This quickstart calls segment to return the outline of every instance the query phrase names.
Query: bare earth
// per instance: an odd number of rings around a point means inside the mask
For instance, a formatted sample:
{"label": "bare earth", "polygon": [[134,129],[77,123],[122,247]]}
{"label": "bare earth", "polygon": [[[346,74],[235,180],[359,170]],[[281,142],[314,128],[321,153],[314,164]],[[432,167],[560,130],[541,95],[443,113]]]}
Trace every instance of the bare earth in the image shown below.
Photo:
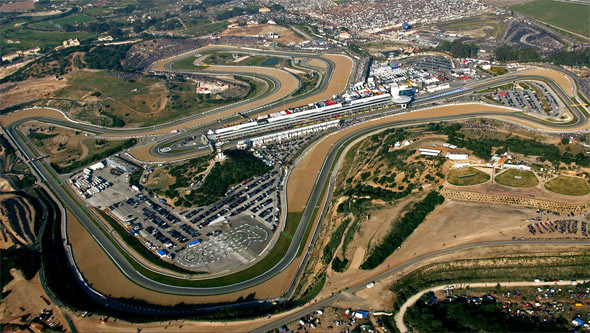
{"label": "bare earth", "polygon": [[4,289],[5,292],[11,291],[0,303],[0,322],[5,323],[12,323],[17,324],[21,323],[20,318],[26,314],[31,314],[31,317],[38,315],[42,309],[49,309],[53,310],[54,318],[53,322],[56,322],[67,328],[66,322],[57,306],[51,302],[49,306],[41,297],[49,300],[42,287],[40,281],[38,273],[34,278],[29,281],[25,280],[19,270],[12,270],[11,273],[14,278]]}
{"label": "bare earth", "polygon": [[9,3],[5,3],[0,6],[0,12],[4,12],[23,11],[32,10],[35,8],[34,4],[34,0],[26,0],[22,1],[16,1]]}
{"label": "bare earth", "polygon": [[294,32],[287,28],[282,26],[265,24],[258,24],[254,25],[248,25],[243,27],[239,27],[227,29],[220,33],[220,36],[267,36],[272,32],[279,35],[279,38],[272,40],[285,44],[292,43],[290,42],[297,43],[305,40],[294,33]]}
{"label": "bare earth", "polygon": [[32,79],[17,83],[9,82],[0,85],[0,90],[7,87],[12,87],[7,91],[0,93],[0,109],[9,106],[35,99],[43,99],[52,96],[54,91],[56,91],[66,86],[68,84],[63,80],[57,80],[53,77],[48,77],[44,78]]}
{"label": "bare earth", "polygon": [[310,59],[308,62],[309,65],[317,67],[324,69],[326,69],[328,68],[325,62],[319,59]]}

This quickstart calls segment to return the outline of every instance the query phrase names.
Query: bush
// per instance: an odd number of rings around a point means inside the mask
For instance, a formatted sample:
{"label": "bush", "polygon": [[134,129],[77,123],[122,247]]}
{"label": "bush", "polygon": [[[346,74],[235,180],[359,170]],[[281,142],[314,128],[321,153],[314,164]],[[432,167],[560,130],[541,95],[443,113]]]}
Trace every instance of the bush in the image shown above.
{"label": "bush", "polygon": [[1,269],[0,273],[1,283],[1,289],[13,279],[10,273],[11,268],[18,269],[26,280],[30,280],[35,276],[40,267],[40,256],[37,251],[24,247],[19,248],[13,247],[2,250],[0,255]]}
{"label": "bush", "polygon": [[189,195],[185,196],[185,200],[197,205],[207,205],[215,202],[224,195],[231,186],[252,177],[261,175],[269,171],[270,167],[248,152],[241,150],[229,150],[225,152],[227,159],[222,163],[217,162],[203,182],[200,188],[191,191]]}
{"label": "bush", "polygon": [[345,269],[348,263],[348,259],[344,258],[346,259],[340,260],[340,258],[336,256],[332,262],[332,269],[337,272],[343,272]]}
{"label": "bush", "polygon": [[71,172],[81,168],[96,161],[101,160],[120,151],[128,148],[136,144],[137,140],[134,138],[126,140],[120,145],[114,146],[100,153],[96,154],[90,155],[83,159],[78,161],[75,161],[71,164],[63,167],[58,165],[54,163],[50,163],[51,165],[57,172],[62,174]]}
{"label": "bush", "polygon": [[437,192],[433,191],[428,194],[423,200],[413,206],[412,210],[407,213],[398,221],[394,224],[391,230],[382,242],[374,248],[369,256],[361,266],[361,269],[372,269],[376,267],[380,264],[399,247],[408,236],[410,236],[418,225],[423,222],[427,215],[434,210],[436,206],[441,205],[444,201],[444,197]]}

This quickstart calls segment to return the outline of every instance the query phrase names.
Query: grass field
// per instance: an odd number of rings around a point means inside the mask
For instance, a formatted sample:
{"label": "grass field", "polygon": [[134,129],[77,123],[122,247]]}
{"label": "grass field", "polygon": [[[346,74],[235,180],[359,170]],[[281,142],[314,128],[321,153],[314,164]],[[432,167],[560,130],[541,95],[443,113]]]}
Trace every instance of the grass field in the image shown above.
{"label": "grass field", "polygon": [[531,171],[522,171],[514,169],[510,169],[500,174],[495,177],[496,182],[503,185],[514,187],[526,188],[536,186],[539,182],[535,174]]}
{"label": "grass field", "polygon": [[50,156],[51,162],[61,167],[66,167],[73,163],[77,163],[83,160],[88,164],[99,159],[95,156],[100,156],[105,152],[113,149],[117,150],[125,144],[125,141],[116,141],[88,138],[81,132],[54,126],[49,126],[39,122],[29,122],[22,124],[19,128],[43,154]]}
{"label": "grass field", "polygon": [[72,15],[74,16],[70,16],[54,20],[53,19],[53,23],[62,26],[66,24],[74,25],[76,24],[88,22],[94,20],[94,18],[89,16],[83,15]]}
{"label": "grass field", "polygon": [[472,167],[462,167],[464,168],[454,169],[449,171],[447,178],[447,180],[450,184],[460,186],[466,186],[480,184],[485,182],[489,180],[490,176],[486,173],[476,169]]}
{"label": "grass field", "polygon": [[[28,29],[20,27],[14,27],[14,23],[3,29],[0,29],[0,45],[2,45],[1,54],[5,54],[19,50],[33,48],[38,46],[42,48],[52,48],[62,44],[62,41],[73,38],[78,38],[81,42],[96,36],[96,34],[88,32],[70,32],[48,31],[41,31]],[[9,44],[5,42],[9,39],[15,41],[17,40],[21,42],[17,44]]]}
{"label": "grass field", "polygon": [[[145,95],[150,93],[148,86],[158,81],[146,78],[142,78],[138,80],[127,80],[113,76],[106,71],[79,71],[68,77],[68,86],[56,93],[56,97],[68,98],[77,100],[92,92],[100,92],[99,98],[103,99],[107,98],[111,98],[123,101],[125,103],[129,103],[128,99],[132,99],[132,96],[141,96],[140,100],[145,100]],[[159,93],[165,94],[164,89],[160,89]],[[131,91],[134,89],[138,90],[132,94]],[[133,104],[144,105],[140,102],[131,104]]]}
{"label": "grass field", "polygon": [[479,29],[483,27],[488,27],[492,29],[491,34],[492,36],[497,37],[501,34],[504,28],[505,24],[501,20],[496,17],[490,16],[475,16],[477,17],[472,17],[449,21],[441,24],[439,26],[445,29],[455,31],[468,31],[475,30]]}
{"label": "grass field", "polygon": [[544,184],[545,188],[550,191],[561,194],[567,195],[578,196],[585,195],[590,193],[590,188],[588,184],[584,179],[577,177],[560,176]]}
{"label": "grass field", "polygon": [[538,20],[558,27],[571,32],[588,37],[590,34],[590,12],[588,4],[580,4],[562,1],[540,0],[508,7],[513,10],[532,17]]}
{"label": "grass field", "polygon": [[198,66],[194,65],[194,62],[196,58],[192,56],[190,56],[178,61],[173,63],[172,68],[176,69],[197,70],[201,70],[206,68],[206,66]]}
{"label": "grass field", "polygon": [[202,36],[225,30],[228,25],[228,22],[224,21],[220,22],[217,22],[191,27],[187,30],[187,33],[196,37],[201,36]]}
{"label": "grass field", "polygon": [[[250,98],[263,92],[264,83],[252,80],[253,90],[243,86],[233,87],[217,95],[211,96],[200,95],[196,93],[196,83],[190,80],[182,81],[168,81],[160,79],[143,77],[132,79],[126,79],[114,76],[106,71],[86,71],[82,70],[71,74],[67,79],[68,86],[56,92],[55,97],[87,102],[97,103],[96,108],[122,119],[127,126],[149,126],[176,119],[224,105],[235,102],[240,98]],[[82,119],[90,122],[94,119]],[[186,59],[192,60],[192,56]]]}
{"label": "grass field", "polygon": [[[235,62],[231,54],[227,53],[215,53],[208,56],[204,61],[206,64],[215,65],[245,66],[257,66],[272,67],[276,67],[282,63],[282,59],[277,57],[259,56],[249,56],[241,61]],[[242,53],[237,55],[242,56]]]}

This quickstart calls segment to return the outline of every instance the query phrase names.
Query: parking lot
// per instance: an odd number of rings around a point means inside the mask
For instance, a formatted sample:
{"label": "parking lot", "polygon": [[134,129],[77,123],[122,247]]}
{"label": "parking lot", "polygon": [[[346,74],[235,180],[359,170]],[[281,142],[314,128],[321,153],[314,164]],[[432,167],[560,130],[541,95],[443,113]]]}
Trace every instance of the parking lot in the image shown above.
{"label": "parking lot", "polygon": [[515,89],[499,91],[491,96],[500,103],[510,106],[528,110],[530,112],[545,116],[558,117],[562,115],[564,107],[558,100],[554,93],[543,83],[533,82],[527,82],[525,87],[530,89]]}
{"label": "parking lot", "polygon": [[[208,241],[190,244],[178,254],[177,262],[184,267],[191,268],[202,271],[213,272],[220,272],[225,270],[234,268],[237,263],[244,264],[248,264],[257,258],[258,254],[262,252],[266,244],[268,244],[272,231],[259,223],[255,220],[247,216],[242,215],[232,220],[232,223],[225,223],[219,226],[216,230],[209,233]],[[233,227],[234,224],[238,226]]]}
{"label": "parking lot", "polygon": [[286,217],[286,203],[282,195],[285,184],[286,170],[285,166],[292,162],[298,152],[324,132],[281,140],[252,148],[248,147],[251,153],[273,169],[263,175],[246,180],[230,188],[221,200],[209,206],[180,209],[172,207],[164,200],[129,185],[130,170],[123,170],[115,166],[104,163],[104,167],[93,170],[87,170],[72,176],[70,184],[91,205],[103,210],[114,218],[134,236],[141,240],[142,244],[164,259],[169,260],[182,267],[199,272],[217,273],[242,268],[258,259],[283,227],[281,223]]}
{"label": "parking lot", "polygon": [[[72,176],[71,186],[92,205],[101,209],[116,219],[133,235],[139,238],[145,246],[163,258],[174,261],[179,265],[196,271],[217,272],[234,268],[254,261],[267,246],[278,227],[283,210],[281,206],[281,191],[284,178],[284,170],[278,167],[263,176],[248,180],[231,188],[226,194],[224,199],[210,206],[184,210],[175,209],[157,198],[133,189],[128,182],[129,173],[116,168],[107,167],[102,169]],[[85,192],[88,186],[103,189],[90,195]]]}

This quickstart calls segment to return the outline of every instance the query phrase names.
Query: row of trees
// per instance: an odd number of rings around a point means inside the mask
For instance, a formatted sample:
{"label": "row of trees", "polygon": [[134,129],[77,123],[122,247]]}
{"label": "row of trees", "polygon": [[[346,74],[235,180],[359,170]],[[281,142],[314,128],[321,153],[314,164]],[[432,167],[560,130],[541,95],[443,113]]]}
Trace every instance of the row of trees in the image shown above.
{"label": "row of trees", "polygon": [[397,249],[424,220],[429,213],[433,211],[436,207],[444,202],[444,197],[434,190],[428,194],[424,199],[414,205],[411,210],[405,214],[402,218],[395,222],[391,230],[379,245],[375,246],[366,260],[360,267],[365,270],[373,269],[379,265]]}
{"label": "row of trees", "polygon": [[[586,66],[590,65],[590,49],[585,49],[578,51],[570,51],[564,50],[552,53],[546,56],[540,55],[535,49],[526,47],[524,48],[516,48],[507,44],[497,47],[494,54],[496,60],[503,62],[511,61],[528,62],[546,62],[553,63],[557,65],[580,66]],[[476,57],[480,47],[473,43],[465,43],[457,40],[452,42],[444,41],[437,47],[437,50],[449,52],[455,57],[460,58],[467,58]]]}
{"label": "row of trees", "polygon": [[122,71],[123,69],[121,64],[127,53],[131,45],[112,45],[110,46],[99,46],[94,48],[87,52],[84,58],[86,63],[89,68],[98,69],[106,69]]}
{"label": "row of trees", "polygon": [[570,327],[568,321],[561,316],[551,319],[546,319],[534,316],[514,316],[502,311],[502,304],[493,299],[484,298],[482,304],[468,303],[468,297],[464,296],[453,302],[438,302],[428,306],[428,301],[434,297],[434,293],[430,292],[423,295],[417,303],[408,309],[404,318],[412,330],[424,332],[511,332],[534,332],[543,331],[548,332],[567,331]]}
{"label": "row of trees", "polygon": [[502,45],[495,50],[495,56],[496,60],[505,62],[508,61],[531,62],[550,62],[557,65],[580,66],[586,66],[590,65],[590,49],[586,49],[578,51],[559,51],[548,55],[544,57],[539,54],[532,48],[527,48],[517,49],[509,45]]}
{"label": "row of trees", "polygon": [[464,43],[457,40],[452,42],[444,41],[437,47],[438,50],[450,52],[454,57],[459,58],[471,58],[476,57],[479,50],[478,46],[472,43]]}
{"label": "row of trees", "polygon": [[343,221],[340,224],[332,233],[329,240],[328,244],[324,247],[322,260],[324,264],[330,263],[335,252],[340,243],[346,229],[350,223],[352,219],[348,218]]}
{"label": "row of trees", "polygon": [[252,4],[247,4],[244,8],[238,7],[234,7],[214,12],[214,16],[216,20],[221,21],[229,19],[238,16],[246,14],[253,14],[258,13],[260,7],[256,5]]}

